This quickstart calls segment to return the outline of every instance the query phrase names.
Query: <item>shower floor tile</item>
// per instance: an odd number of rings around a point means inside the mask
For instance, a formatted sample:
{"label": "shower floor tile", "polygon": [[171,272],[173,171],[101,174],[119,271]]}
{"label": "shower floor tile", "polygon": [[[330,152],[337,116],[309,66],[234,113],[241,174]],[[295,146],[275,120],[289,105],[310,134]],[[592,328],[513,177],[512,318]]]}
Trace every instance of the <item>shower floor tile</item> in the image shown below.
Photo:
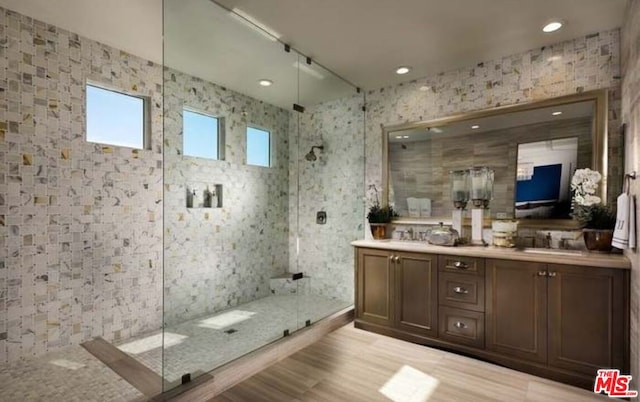
{"label": "shower floor tile", "polygon": [[187,321],[167,328],[164,334],[164,365],[163,361],[162,336],[161,331],[130,339],[118,345],[119,348],[162,376],[167,384],[178,385],[182,376],[188,373],[194,378],[258,348],[283,337],[285,329],[292,333],[297,329],[303,328],[308,320],[315,322],[353,303],[314,295],[297,295],[275,296],[267,297],[207,316]]}
{"label": "shower floor tile", "polygon": [[[168,328],[164,334],[164,378],[167,383],[178,384],[183,374],[190,373],[193,378],[280,338],[287,329],[292,333],[305,326],[306,320],[317,321],[353,303],[305,294],[305,296],[270,296],[214,314],[185,322]],[[146,399],[143,394],[80,346],[72,346],[43,356],[0,366],[0,401],[101,401],[141,401]],[[118,347],[157,373],[163,376],[162,331],[157,331],[122,342]]]}
{"label": "shower floor tile", "polygon": [[0,401],[101,401],[127,401],[144,400],[144,395],[80,346],[73,346],[60,351],[52,352],[40,357],[0,366]]}

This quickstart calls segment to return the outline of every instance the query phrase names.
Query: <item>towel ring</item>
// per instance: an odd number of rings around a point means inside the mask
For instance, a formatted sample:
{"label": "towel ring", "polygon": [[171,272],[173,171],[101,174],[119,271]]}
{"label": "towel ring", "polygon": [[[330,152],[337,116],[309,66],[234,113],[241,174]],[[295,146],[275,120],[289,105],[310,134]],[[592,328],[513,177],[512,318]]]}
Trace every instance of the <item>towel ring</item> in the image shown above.
{"label": "towel ring", "polygon": [[631,171],[633,172],[624,174],[623,187],[623,193],[629,193],[630,183],[631,180],[635,180],[636,178],[636,171]]}

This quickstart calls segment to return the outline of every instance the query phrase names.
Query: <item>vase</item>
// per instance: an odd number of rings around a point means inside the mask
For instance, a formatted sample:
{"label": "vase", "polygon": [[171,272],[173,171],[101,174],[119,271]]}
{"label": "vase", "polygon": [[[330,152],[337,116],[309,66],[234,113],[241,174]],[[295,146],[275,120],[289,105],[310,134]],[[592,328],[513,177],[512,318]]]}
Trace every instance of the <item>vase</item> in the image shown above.
{"label": "vase", "polygon": [[613,237],[613,230],[599,229],[583,229],[583,237],[585,242],[586,248],[590,251],[594,252],[609,253],[612,247],[611,245]]}
{"label": "vase", "polygon": [[370,223],[371,232],[374,239],[378,240],[385,239],[386,239],[386,232],[387,224],[385,223]]}

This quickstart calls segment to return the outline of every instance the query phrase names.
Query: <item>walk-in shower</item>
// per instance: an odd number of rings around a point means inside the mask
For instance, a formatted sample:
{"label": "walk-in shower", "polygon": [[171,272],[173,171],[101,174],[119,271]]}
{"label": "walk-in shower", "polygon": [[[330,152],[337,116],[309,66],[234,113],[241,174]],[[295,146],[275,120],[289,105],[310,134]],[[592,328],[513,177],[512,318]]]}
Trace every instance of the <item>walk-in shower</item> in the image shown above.
{"label": "walk-in shower", "polygon": [[[357,193],[364,193],[364,128],[363,97],[355,87],[269,34],[269,28],[246,17],[245,10],[229,10],[209,0],[164,0],[164,253],[163,347],[128,350],[132,355],[163,375],[165,390],[178,386],[185,378],[194,378],[353,304],[354,293],[353,260],[350,242],[363,236],[364,205]],[[187,189],[224,189],[224,201],[202,209],[186,202]],[[319,171],[305,161],[316,161],[321,152],[335,162]],[[316,225],[316,212],[322,210],[334,219]],[[200,126],[186,125],[186,115],[200,120]],[[183,152],[188,145],[204,158]],[[269,88],[260,84],[269,79]],[[305,273],[301,278],[291,273]]]}

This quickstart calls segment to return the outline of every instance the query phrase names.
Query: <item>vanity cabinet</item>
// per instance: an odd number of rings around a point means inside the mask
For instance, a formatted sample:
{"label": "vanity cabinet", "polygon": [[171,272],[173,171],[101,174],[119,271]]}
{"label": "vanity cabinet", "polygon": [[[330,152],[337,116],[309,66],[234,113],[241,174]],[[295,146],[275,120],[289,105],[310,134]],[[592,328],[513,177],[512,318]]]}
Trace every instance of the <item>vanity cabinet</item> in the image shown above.
{"label": "vanity cabinet", "polygon": [[[460,352],[533,374],[587,388],[592,387],[596,372],[601,368],[617,368],[626,374],[629,370],[629,270],[623,267],[629,263],[620,256],[575,258],[568,264],[551,263],[555,258],[520,256],[511,252],[517,259],[481,257],[358,247],[356,254],[357,270],[356,327],[414,342]],[[603,266],[612,260],[612,268],[595,266],[594,258]]]}
{"label": "vanity cabinet", "polygon": [[547,362],[547,287],[546,264],[540,263],[504,260],[488,260],[486,277],[487,291],[486,334],[486,349],[500,354],[524,359],[535,362]]}
{"label": "vanity cabinet", "polygon": [[393,291],[394,281],[394,274],[393,269],[395,265],[393,253],[388,251],[362,248],[357,251],[357,276],[356,278],[357,286],[356,290],[357,296],[356,320],[361,320],[365,322],[387,326],[393,325],[394,315],[392,299],[395,292]]}
{"label": "vanity cabinet", "polygon": [[548,320],[548,364],[551,366],[595,376],[597,369],[611,367],[624,367],[626,353],[624,345],[628,344],[628,332],[624,331],[628,302],[625,298],[625,284],[624,271],[617,269],[594,268],[554,264],[549,264],[547,268]]}
{"label": "vanity cabinet", "polygon": [[395,328],[424,336],[437,336],[437,256],[429,254],[409,253],[394,253],[395,271],[395,297],[396,313]]}
{"label": "vanity cabinet", "polygon": [[357,255],[357,298],[356,319],[370,323],[390,327],[424,336],[437,336],[437,257],[429,254],[385,251],[360,248]]}
{"label": "vanity cabinet", "polygon": [[623,331],[626,311],[624,303],[624,272],[618,269],[594,268],[570,265],[531,263],[503,260],[487,260],[487,291],[489,295],[487,313],[487,348],[498,353],[547,364],[552,367],[583,373],[595,377],[598,368],[623,367],[625,336]]}

